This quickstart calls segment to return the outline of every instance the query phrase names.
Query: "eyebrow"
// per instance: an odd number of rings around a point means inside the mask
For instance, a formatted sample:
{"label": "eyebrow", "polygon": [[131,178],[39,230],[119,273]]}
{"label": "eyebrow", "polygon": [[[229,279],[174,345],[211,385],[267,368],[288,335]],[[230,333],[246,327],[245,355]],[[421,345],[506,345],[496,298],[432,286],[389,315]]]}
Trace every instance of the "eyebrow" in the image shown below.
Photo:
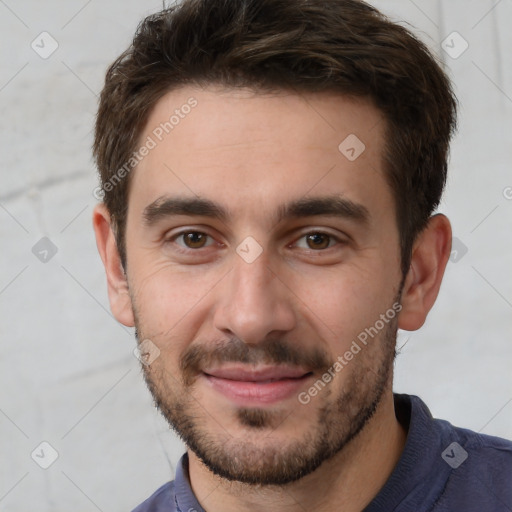
{"label": "eyebrow", "polygon": [[[370,214],[366,207],[360,204],[339,196],[321,196],[323,197],[304,198],[278,206],[274,221],[278,224],[284,220],[321,216],[330,216],[348,219],[361,224],[369,224]],[[166,197],[159,198],[144,208],[143,217],[146,225],[150,226],[155,224],[164,218],[181,215],[186,216],[202,216],[227,222],[231,217],[229,211],[219,204],[209,199],[200,198]]]}

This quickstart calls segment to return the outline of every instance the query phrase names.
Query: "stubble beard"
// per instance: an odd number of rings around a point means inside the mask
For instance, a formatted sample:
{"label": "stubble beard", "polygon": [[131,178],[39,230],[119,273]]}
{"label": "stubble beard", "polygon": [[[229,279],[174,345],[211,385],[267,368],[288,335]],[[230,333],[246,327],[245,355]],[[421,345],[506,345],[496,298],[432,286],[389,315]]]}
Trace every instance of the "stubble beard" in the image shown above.
{"label": "stubble beard", "polygon": [[[298,438],[287,440],[279,432],[279,427],[286,422],[293,421],[294,409],[288,413],[279,409],[237,408],[236,415],[240,433],[234,436],[214,421],[194,396],[194,377],[181,375],[178,379],[161,365],[166,355],[156,364],[149,366],[142,364],[145,380],[157,407],[176,433],[212,473],[228,480],[254,485],[284,485],[298,480],[314,471],[324,462],[340,452],[362,431],[374,414],[392,380],[397,328],[397,318],[387,324],[378,337],[369,342],[340,373],[348,372],[341,390],[336,387],[336,377],[308,404],[296,407],[307,407],[322,399],[322,406],[316,408],[316,420],[300,434]],[[286,348],[277,340],[266,353],[265,362],[292,362],[302,357],[296,354],[285,354]],[[230,353],[229,360],[240,360],[244,362],[262,362],[261,355],[249,352],[245,345],[236,345]],[[317,353],[316,366],[332,366],[326,363],[325,354]],[[137,339],[144,339],[139,321],[137,321]],[[199,361],[202,355],[199,351],[195,360]],[[183,370],[184,358],[180,363]]]}

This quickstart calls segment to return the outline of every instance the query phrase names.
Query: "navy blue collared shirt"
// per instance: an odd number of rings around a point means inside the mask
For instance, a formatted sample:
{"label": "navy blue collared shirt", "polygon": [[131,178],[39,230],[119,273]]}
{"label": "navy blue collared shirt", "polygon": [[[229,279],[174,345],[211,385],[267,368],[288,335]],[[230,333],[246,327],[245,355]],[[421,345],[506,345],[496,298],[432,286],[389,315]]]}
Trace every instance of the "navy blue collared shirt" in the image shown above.
{"label": "navy blue collared shirt", "polygon": [[[446,421],[433,418],[425,404],[417,396],[395,395],[395,408],[398,419],[408,431],[406,444],[398,463],[384,486],[363,512],[503,512],[512,511],[512,441],[476,433],[469,430],[455,427]],[[188,458],[186,453],[181,459],[176,471],[175,480],[162,486],[150,497],[132,512],[205,512],[192,492],[188,476]]]}

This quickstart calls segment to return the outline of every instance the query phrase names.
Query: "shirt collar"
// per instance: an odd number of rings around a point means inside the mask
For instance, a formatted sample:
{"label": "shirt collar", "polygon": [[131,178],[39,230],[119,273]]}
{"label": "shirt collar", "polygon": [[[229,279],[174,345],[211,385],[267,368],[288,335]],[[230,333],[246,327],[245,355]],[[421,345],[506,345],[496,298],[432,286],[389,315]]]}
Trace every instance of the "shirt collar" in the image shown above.
{"label": "shirt collar", "polygon": [[188,455],[186,452],[180,460],[177,466],[176,470],[174,483],[175,487],[175,500],[178,512],[205,512],[197,500],[191,488],[189,477],[189,464]]}

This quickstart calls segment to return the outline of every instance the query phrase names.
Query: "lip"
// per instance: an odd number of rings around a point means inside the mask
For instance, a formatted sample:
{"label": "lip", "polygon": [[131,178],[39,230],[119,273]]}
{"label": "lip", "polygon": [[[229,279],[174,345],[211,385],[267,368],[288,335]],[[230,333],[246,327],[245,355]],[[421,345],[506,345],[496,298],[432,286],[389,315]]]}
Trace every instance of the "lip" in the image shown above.
{"label": "lip", "polygon": [[277,403],[297,394],[305,381],[311,377],[312,373],[302,368],[281,366],[265,367],[250,367],[237,365],[205,370],[202,374],[211,387],[237,405],[244,406],[258,406]]}

